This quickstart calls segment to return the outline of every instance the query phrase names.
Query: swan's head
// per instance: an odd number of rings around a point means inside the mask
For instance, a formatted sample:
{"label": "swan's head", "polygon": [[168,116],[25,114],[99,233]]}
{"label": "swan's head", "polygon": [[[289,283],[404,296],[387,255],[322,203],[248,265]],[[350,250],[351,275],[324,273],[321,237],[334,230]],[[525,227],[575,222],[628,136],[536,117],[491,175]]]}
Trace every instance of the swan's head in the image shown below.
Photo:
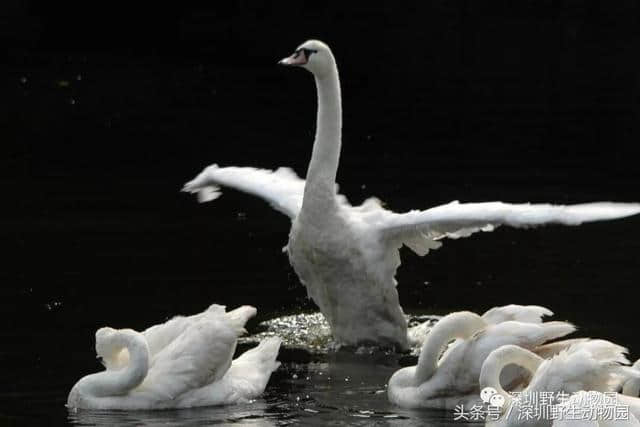
{"label": "swan's head", "polygon": [[309,40],[299,46],[292,55],[279,61],[279,64],[289,66],[296,66],[304,68],[312,72],[315,76],[320,77],[328,73],[332,72],[335,67],[335,60],[329,47],[324,43],[318,40]]}
{"label": "swan's head", "polygon": [[96,342],[95,346],[97,358],[108,370],[119,369],[128,363],[128,352],[122,345],[122,344],[118,338],[118,330],[108,327],[104,327],[97,330],[96,335]]}

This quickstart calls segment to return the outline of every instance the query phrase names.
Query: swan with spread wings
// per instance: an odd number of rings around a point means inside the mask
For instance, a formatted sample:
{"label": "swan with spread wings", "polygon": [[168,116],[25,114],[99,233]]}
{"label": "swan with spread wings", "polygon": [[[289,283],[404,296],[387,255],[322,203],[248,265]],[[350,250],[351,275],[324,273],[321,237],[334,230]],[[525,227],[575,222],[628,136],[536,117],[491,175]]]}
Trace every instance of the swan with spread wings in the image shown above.
{"label": "swan with spread wings", "polygon": [[184,191],[197,193],[200,201],[211,201],[220,195],[220,187],[225,186],[260,197],[291,219],[292,223],[287,250],[291,264],[313,300],[327,319],[337,343],[351,345],[371,343],[408,348],[407,322],[399,303],[394,276],[400,263],[399,248],[404,244],[421,256],[441,246],[441,239],[465,237],[479,231],[490,231],[498,226],[529,227],[549,223],[576,225],[589,221],[608,220],[640,213],[640,204],[611,203],[605,202],[564,206],[543,204],[510,204],[499,202],[475,203],[451,203],[429,209],[398,214],[383,208],[377,199],[368,199],[360,206],[351,206],[344,196],[337,194],[335,181],[340,155],[342,120],[340,86],[336,62],[328,45],[316,40],[310,40],[298,47],[293,55],[279,62],[284,65],[305,68],[314,75],[317,91],[318,105],[316,134],[306,180],[299,178],[291,169],[281,168],[274,171],[247,167],[221,167],[213,164],[184,186]]}

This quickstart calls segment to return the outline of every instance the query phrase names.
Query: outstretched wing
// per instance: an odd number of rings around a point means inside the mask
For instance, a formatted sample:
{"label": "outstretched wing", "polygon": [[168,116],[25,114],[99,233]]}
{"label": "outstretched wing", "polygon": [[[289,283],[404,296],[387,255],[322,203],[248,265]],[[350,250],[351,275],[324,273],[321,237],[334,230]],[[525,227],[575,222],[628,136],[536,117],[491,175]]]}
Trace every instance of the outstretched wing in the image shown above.
{"label": "outstretched wing", "polygon": [[305,185],[305,181],[297,176],[291,168],[280,168],[275,171],[248,167],[220,167],[215,164],[206,168],[194,179],[183,186],[183,191],[197,194],[200,202],[212,201],[221,195],[220,186],[226,186],[262,198],[277,210],[292,218],[296,217],[301,208]]}
{"label": "outstretched wing", "polygon": [[391,241],[404,243],[421,255],[440,246],[438,239],[467,237],[478,231],[491,231],[501,225],[523,228],[549,224],[578,225],[585,222],[622,218],[640,213],[640,204],[603,202],[569,205],[531,204],[510,204],[501,202],[461,203],[456,201],[422,211],[412,211],[402,214],[388,212],[377,225],[383,237]]}
{"label": "outstretched wing", "polygon": [[166,399],[172,399],[187,391],[202,387],[223,377],[229,369],[236,346],[237,338],[243,331],[230,324],[224,315],[219,317],[206,317],[192,325],[157,354],[153,361],[148,374],[144,382],[141,386],[141,390],[152,393]]}

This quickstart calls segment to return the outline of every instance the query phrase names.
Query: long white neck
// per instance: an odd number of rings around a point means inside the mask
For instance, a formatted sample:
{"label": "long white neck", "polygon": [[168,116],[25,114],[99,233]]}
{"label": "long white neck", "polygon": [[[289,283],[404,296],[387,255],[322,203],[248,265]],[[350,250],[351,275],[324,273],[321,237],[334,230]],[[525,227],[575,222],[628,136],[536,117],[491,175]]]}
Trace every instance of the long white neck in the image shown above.
{"label": "long white neck", "polygon": [[515,364],[527,370],[532,374],[536,373],[541,363],[545,360],[534,353],[521,347],[513,345],[505,345],[493,351],[484,362],[482,367],[479,381],[481,390],[487,387],[492,387],[505,398],[505,404],[502,408],[506,409],[511,405],[512,399],[511,395],[504,390],[500,382],[500,375],[504,367],[510,364]]}
{"label": "long white neck", "polygon": [[342,114],[341,109],[341,93],[337,67],[332,57],[333,63],[329,70],[321,75],[314,75],[317,91],[318,104],[317,119],[317,126],[312,155],[306,177],[305,197],[312,190],[316,196],[321,194],[330,198],[335,195],[335,184],[341,147]]}
{"label": "long white neck", "polygon": [[634,378],[632,378],[627,380],[624,384],[622,393],[628,396],[639,397],[640,391],[640,379]]}
{"label": "long white neck", "polygon": [[114,338],[115,344],[126,348],[129,353],[129,364],[121,370],[109,370],[86,376],[79,381],[76,386],[84,394],[88,396],[99,397],[116,396],[125,394],[142,383],[148,373],[149,365],[149,350],[146,341],[142,335],[132,330],[118,330]]}
{"label": "long white neck", "polygon": [[415,380],[417,384],[421,384],[431,378],[437,369],[439,359],[444,347],[452,340],[457,338],[466,339],[486,327],[486,323],[477,314],[469,312],[457,312],[449,315],[440,320],[429,333],[426,339],[420,354],[415,374]]}

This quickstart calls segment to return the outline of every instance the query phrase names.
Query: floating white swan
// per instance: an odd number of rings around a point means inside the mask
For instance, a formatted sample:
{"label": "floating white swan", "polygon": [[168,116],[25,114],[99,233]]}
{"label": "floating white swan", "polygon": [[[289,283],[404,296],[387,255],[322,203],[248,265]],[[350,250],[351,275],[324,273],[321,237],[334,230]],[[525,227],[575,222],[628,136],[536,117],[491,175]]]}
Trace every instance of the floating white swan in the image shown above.
{"label": "floating white swan", "polygon": [[101,328],[96,333],[96,352],[105,364],[108,370],[83,377],[73,387],[68,397],[67,407],[74,409],[158,409],[230,404],[247,401],[260,395],[264,390],[272,372],[276,370],[280,363],[275,360],[281,343],[278,337],[264,339],[258,346],[247,351],[232,362],[238,336],[245,332],[244,327],[246,321],[256,313],[255,308],[247,306],[225,313],[224,307],[214,305],[201,314],[188,317],[178,317],[140,333],[130,329]]}
{"label": "floating white swan", "polygon": [[[551,358],[546,360],[534,353],[516,345],[505,345],[491,352],[484,362],[480,376],[480,389],[490,387],[503,397],[502,416],[499,420],[486,423],[491,426],[500,426],[551,425],[550,408],[560,402],[560,393],[570,394],[582,391],[594,391],[602,393],[612,393],[629,376],[640,376],[629,368],[621,365],[628,363],[625,348],[604,340],[584,340],[573,345]],[[500,380],[501,373],[504,367],[513,364],[531,371],[533,376],[528,386],[521,391],[522,399],[514,398],[502,387]],[[538,408],[539,418],[528,418],[522,415],[524,410],[524,402],[548,406],[545,410]],[[620,402],[629,406],[629,410],[637,417],[640,409],[640,400],[618,395],[616,397]],[[528,402],[528,399],[539,399],[544,395],[549,396],[546,402]]]}
{"label": "floating white swan", "polygon": [[499,226],[528,227],[549,223],[576,225],[589,221],[606,220],[637,214],[640,210],[640,204],[606,203],[592,203],[566,206],[518,204],[495,202],[462,204],[457,201],[430,209],[399,214],[384,209],[377,199],[368,199],[360,206],[351,206],[345,197],[336,194],[336,176],[340,154],[342,121],[340,86],[336,62],[329,47],[320,41],[310,40],[298,47],[293,55],[282,60],[281,64],[305,68],[314,74],[318,100],[317,126],[313,150],[305,182],[290,169],[284,167],[274,171],[247,167],[226,167],[210,166],[184,187],[184,191],[198,193],[200,202],[212,200],[221,195],[220,186],[230,187],[260,197],[291,218],[292,225],[287,246],[290,262],[313,300],[327,319],[336,342],[343,344],[376,343],[407,348],[407,324],[399,303],[394,276],[400,263],[399,248],[404,244],[421,256],[441,246],[440,239],[466,237],[477,231],[490,231]]}
{"label": "floating white swan", "polygon": [[[479,378],[483,362],[492,351],[506,344],[515,344],[534,350],[549,340],[564,336],[574,331],[575,327],[569,323],[556,321],[542,323],[540,317],[551,313],[548,309],[535,306],[508,306],[490,310],[482,316],[469,312],[459,312],[450,314],[444,317],[435,325],[427,336],[420,355],[417,366],[403,368],[394,373],[388,384],[388,397],[393,404],[409,408],[429,408],[452,409],[461,403],[469,408],[480,401]],[[513,370],[507,377],[502,377],[503,384],[507,383],[510,389],[521,381],[518,371]],[[458,338],[442,355],[443,349],[451,340]],[[530,322],[509,319],[525,319]],[[521,307],[519,316],[516,307]]]}

